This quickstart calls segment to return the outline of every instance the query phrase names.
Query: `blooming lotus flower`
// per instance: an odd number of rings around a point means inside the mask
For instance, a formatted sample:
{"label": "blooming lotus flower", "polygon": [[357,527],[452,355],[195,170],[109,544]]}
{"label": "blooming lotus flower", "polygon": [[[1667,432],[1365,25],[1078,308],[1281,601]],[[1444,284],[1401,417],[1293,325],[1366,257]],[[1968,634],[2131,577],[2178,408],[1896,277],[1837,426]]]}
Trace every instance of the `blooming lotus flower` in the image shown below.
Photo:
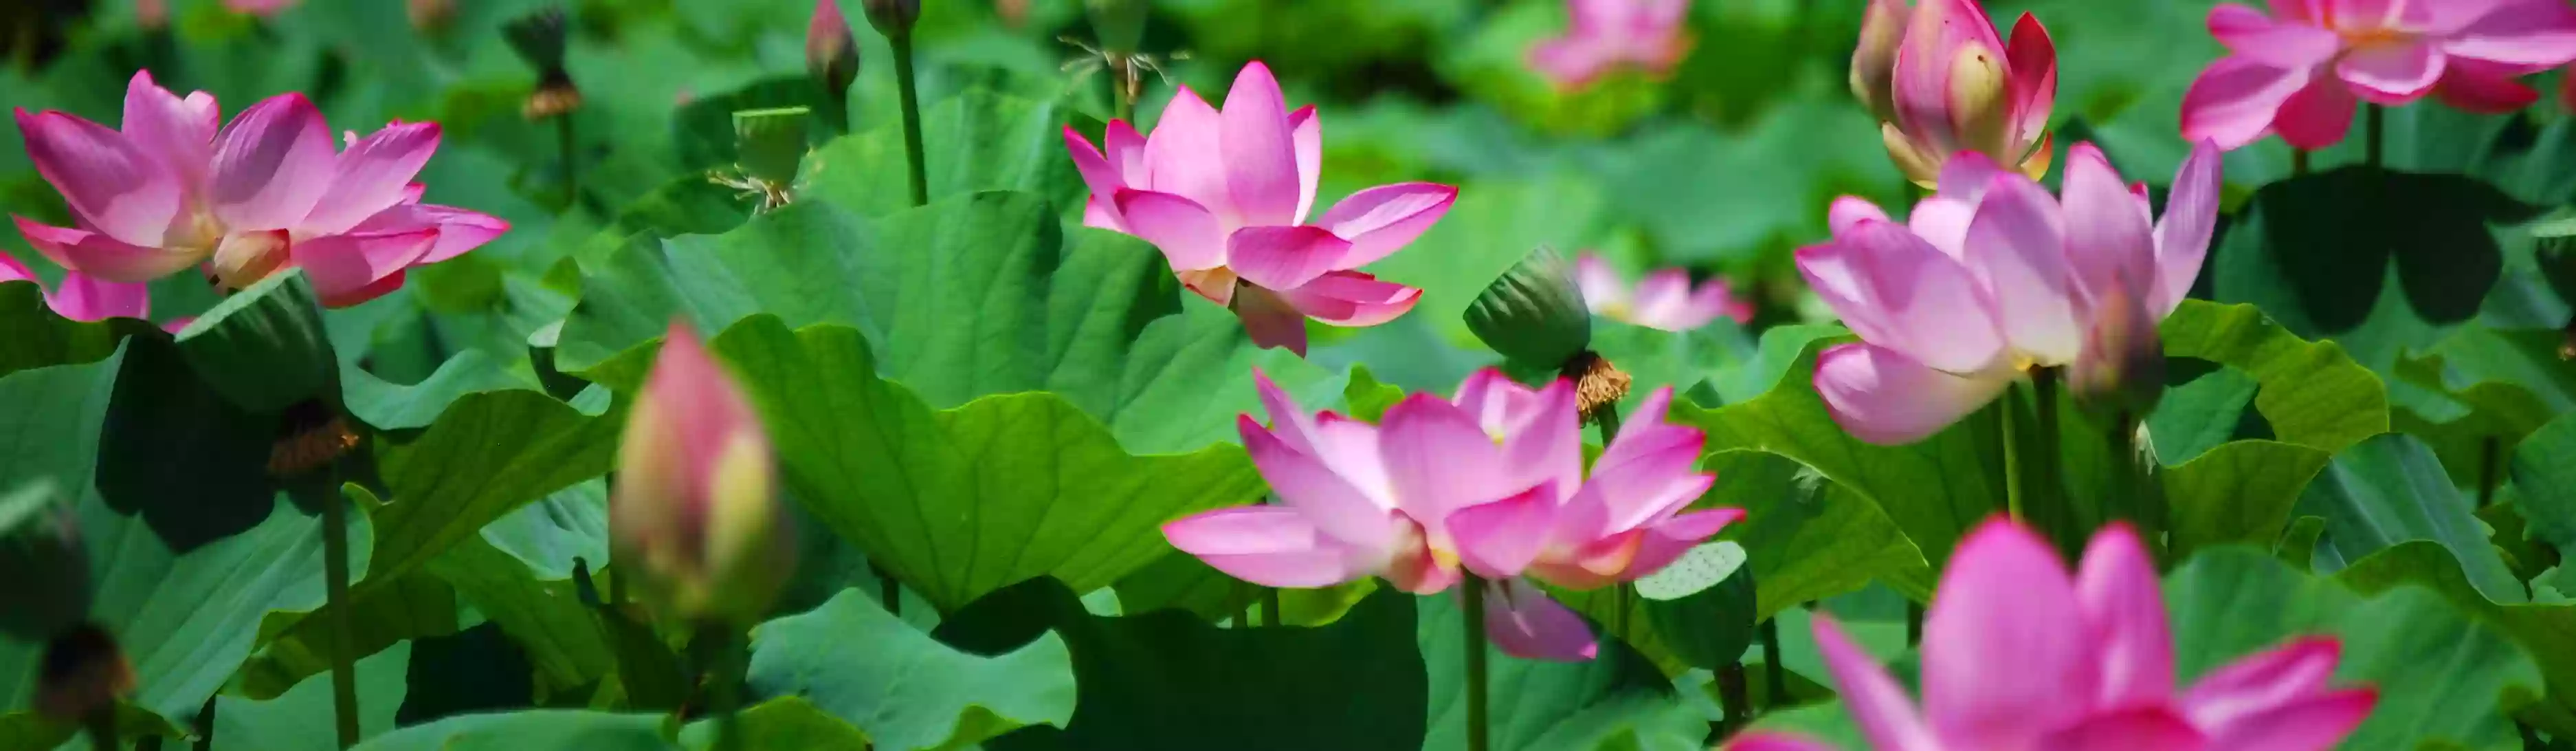
{"label": "blooming lotus flower", "polygon": [[219,132],[216,101],[202,91],[182,98],[156,85],[148,72],[137,72],[128,86],[122,132],[62,112],[15,113],[31,159],[44,178],[62,192],[77,221],[75,228],[52,227],[17,216],[17,228],[39,252],[65,268],[106,282],[141,283],[202,263],[217,286],[237,290],[289,266],[304,269],[324,304],[339,307],[364,302],[401,286],[404,268],[445,260],[480,246],[509,227],[505,221],[473,212],[419,203],[422,187],[410,182],[435,150],[441,132],[436,124],[394,124],[362,139],[348,133],[348,150],[335,154],[321,113],[300,94],[286,94],[254,104]]}
{"label": "blooming lotus flower", "polygon": [[[2049,543],[2011,522],[1993,520],[1970,534],[1949,563],[1923,626],[1921,707],[1828,616],[1817,615],[1812,629],[1845,704],[1871,745],[1880,751],[2005,751],[2128,748],[2168,751],[2321,751],[2332,748],[2361,723],[2377,701],[2371,688],[2335,689],[2328,684],[2339,658],[2339,642],[2331,637],[2302,638],[2213,670],[2189,687],[2177,690],[2172,641],[2155,571],[2134,531],[2119,523],[2095,535],[2077,572],[2069,574]],[[1831,745],[1758,732],[1731,742],[1730,751],[1831,751]]]}
{"label": "blooming lotus flower", "polygon": [[2242,5],[2224,4],[2213,8],[2207,20],[2212,34],[2232,52],[2204,71],[2187,92],[2182,106],[2182,130],[2188,139],[2213,141],[2230,150],[2275,132],[2296,149],[2317,150],[2342,141],[2359,101],[2398,106],[2434,93],[2453,106],[2484,113],[2513,112],[2535,101],[2538,93],[2512,79],[2576,61],[2576,12],[2562,0],[2269,0],[2270,15]]}
{"label": "blooming lotus flower", "polygon": [[2025,176],[2003,170],[1980,155],[1964,154],[1945,167],[1938,193],[1920,204],[1903,224],[1861,198],[1838,199],[1832,210],[1833,241],[1797,251],[1798,268],[1814,290],[1864,342],[1831,347],[1819,357],[1814,383],[1839,426],[1866,442],[1893,445],[1921,440],[1989,402],[2029,367],[2072,365],[2115,289],[2139,302],[2150,328],[2178,306],[2197,276],[2213,232],[2221,187],[2219,151],[2204,141],[2178,171],[2163,221],[2155,222],[2144,185],[2129,187],[2090,143],[2071,148],[2061,201]]}
{"label": "blooming lotus flower", "polygon": [[1692,40],[1684,27],[1690,0],[1566,0],[1572,22],[1563,35],[1541,41],[1530,53],[1531,66],[1562,89],[1579,89],[1614,69],[1631,66],[1658,76],[1667,74],[1690,51]]}
{"label": "blooming lotus flower", "polygon": [[751,404],[684,322],[673,324],[624,428],[610,510],[612,553],[622,571],[634,571],[646,586],[649,601],[679,617],[745,624],[756,622],[794,570],[796,550],[775,497],[777,482],[770,443]]}
{"label": "blooming lotus flower", "polygon": [[1522,578],[1526,575],[1564,586],[1593,587],[1648,575],[1740,516],[1736,509],[1680,514],[1714,479],[1693,471],[1701,441],[1697,430],[1662,424],[1670,390],[1657,393],[1584,477],[1581,435],[1572,383],[1562,380],[1534,392],[1489,369],[1469,379],[1452,401],[1417,393],[1391,407],[1375,427],[1327,411],[1309,416],[1263,375],[1256,380],[1274,425],[1266,429],[1246,414],[1237,421],[1247,449],[1280,503],[1205,512],[1164,525],[1172,545],[1237,578],[1272,587],[1325,587],[1375,575],[1408,592],[1427,595],[1449,589],[1471,571],[1488,586],[1488,633],[1508,654],[1568,661],[1592,658],[1596,646],[1584,621]]}
{"label": "blooming lotus flower", "polygon": [[1454,187],[1430,183],[1402,183],[1369,188],[1349,196],[1309,224],[1321,167],[1320,121],[1312,105],[1289,113],[1276,81],[1265,65],[1255,61],[1240,71],[1220,112],[1182,85],[1149,139],[1121,120],[1108,124],[1104,151],[1068,127],[1063,137],[1091,193],[1084,224],[1138,236],[1157,246],[1189,289],[1236,312],[1259,345],[1305,353],[1304,317],[1339,326],[1372,326],[1402,315],[1416,303],[1420,290],[1381,281],[1357,269],[1406,247],[1445,214],[1457,194]]}
{"label": "blooming lotus flower", "polygon": [[1733,296],[1724,278],[1712,278],[1693,288],[1685,271],[1676,268],[1650,272],[1632,291],[1616,270],[1597,255],[1586,252],[1577,259],[1576,276],[1588,306],[1596,314],[1635,325],[1675,332],[1687,331],[1707,325],[1722,316],[1743,323],[1752,319],[1752,305]]}
{"label": "blooming lotus flower", "polygon": [[1892,158],[1910,179],[1929,188],[1957,152],[1976,152],[2037,179],[2047,173],[2051,157],[2051,136],[2045,131],[2056,93],[2057,56],[2047,30],[2029,13],[2019,17],[2008,46],[1975,0],[1927,0],[1909,8],[1910,0],[1871,0],[1851,70],[1851,87],[1883,123],[1882,136]]}
{"label": "blooming lotus flower", "polygon": [[[92,322],[118,317],[147,319],[149,295],[145,285],[102,281],[76,272],[67,272],[56,288],[44,291],[47,304],[57,315],[73,320]],[[23,281],[42,283],[25,265],[7,255],[0,255],[0,282]]]}

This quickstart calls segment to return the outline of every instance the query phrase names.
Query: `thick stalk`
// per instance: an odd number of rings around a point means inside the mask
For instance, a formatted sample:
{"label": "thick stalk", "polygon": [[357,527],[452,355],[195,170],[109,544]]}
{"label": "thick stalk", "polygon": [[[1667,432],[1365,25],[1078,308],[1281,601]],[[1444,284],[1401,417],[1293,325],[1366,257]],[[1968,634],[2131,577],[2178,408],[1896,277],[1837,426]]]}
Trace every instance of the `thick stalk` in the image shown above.
{"label": "thick stalk", "polygon": [[1720,702],[1729,728],[1733,731],[1740,731],[1749,726],[1751,717],[1748,680],[1742,663],[1730,663],[1716,671]]}
{"label": "thick stalk", "polygon": [[717,722],[718,732],[715,751],[740,751],[747,748],[739,722],[744,678],[747,665],[745,640],[728,626],[716,620],[698,623],[697,633],[691,640],[688,649],[705,684],[708,713]]}
{"label": "thick stalk", "polygon": [[193,751],[210,751],[214,740],[217,711],[216,695],[210,695],[201,707],[194,723],[197,736],[192,745]]}
{"label": "thick stalk", "polygon": [[2294,149],[2292,157],[2292,173],[2294,177],[2308,175],[2311,170],[2311,152],[2301,149]]}
{"label": "thick stalk", "polygon": [[[2041,368],[2033,372],[2032,381],[2035,404],[2037,455],[2029,458],[2037,472],[2034,488],[2024,488],[2025,501],[2047,506],[2039,514],[2041,529],[2057,542],[2061,550],[2081,551],[2080,535],[2072,529],[2075,525],[2065,499],[2062,478],[2058,400],[2060,373],[2056,368]],[[2076,547],[2067,547],[2069,539],[2075,540]]]}
{"label": "thick stalk", "polygon": [[1922,636],[1925,613],[1924,605],[1909,600],[1907,604],[1906,629],[1906,642],[1909,647],[1920,645]]}
{"label": "thick stalk", "polygon": [[1138,87],[1133,84],[1137,79],[1130,56],[1126,53],[1113,52],[1108,54],[1107,76],[1113,90],[1113,119],[1133,123],[1135,101]]}
{"label": "thick stalk", "polygon": [[570,212],[578,202],[578,187],[577,142],[571,113],[565,112],[555,116],[562,161],[563,193],[564,210]]}
{"label": "thick stalk", "polygon": [[1997,400],[1996,406],[2000,411],[2001,435],[2004,469],[2004,478],[2008,515],[2017,522],[2028,523],[2023,476],[2022,458],[2020,452],[2017,410],[2013,409],[2011,393],[2009,389],[2004,399]]}
{"label": "thick stalk", "polygon": [[1462,583],[1465,653],[1468,751],[1490,751],[1487,683],[1488,669],[1488,643],[1485,629],[1484,580],[1470,573]]}
{"label": "thick stalk", "polygon": [[2481,470],[2476,508],[2483,509],[2491,504],[2497,488],[2502,456],[2500,441],[2495,435],[2483,438],[2481,445]]}
{"label": "thick stalk", "polygon": [[870,566],[872,574],[878,579],[881,604],[892,615],[901,616],[901,584],[890,572],[872,560]]}
{"label": "thick stalk", "polygon": [[913,205],[918,206],[926,205],[929,200],[920,114],[917,96],[914,49],[908,32],[890,37],[896,71],[900,106],[904,129],[910,192]]}
{"label": "thick stalk", "polygon": [[334,487],[323,501],[323,513],[326,590],[326,625],[331,635],[331,677],[338,746],[343,749],[356,745],[359,733],[359,711],[354,669],[354,645],[350,624],[350,575],[347,509],[348,500]]}
{"label": "thick stalk", "polygon": [[1261,621],[1263,626],[1278,626],[1283,624],[1282,597],[1279,588],[1263,587],[1263,611]]}
{"label": "thick stalk", "polygon": [[115,715],[115,707],[111,704],[105,707],[90,713],[83,723],[91,740],[92,748],[98,751],[120,751],[121,745]]}
{"label": "thick stalk", "polygon": [[1759,637],[1765,653],[1764,687],[1766,691],[1764,704],[1760,711],[1767,711],[1782,706],[1785,695],[1785,670],[1781,656],[1781,645],[1777,617],[1762,621],[1759,628]]}
{"label": "thick stalk", "polygon": [[2385,107],[2378,104],[2368,104],[2365,108],[2365,119],[2367,158],[2367,164],[2374,168],[2384,166],[2384,129]]}
{"label": "thick stalk", "polygon": [[[1611,625],[1613,636],[1623,641],[1628,640],[1631,614],[1635,597],[1634,582],[1622,581],[1614,584],[1614,614]],[[1606,451],[1622,428],[1621,418],[1616,403],[1602,405],[1596,412],[1595,427],[1602,445]]]}

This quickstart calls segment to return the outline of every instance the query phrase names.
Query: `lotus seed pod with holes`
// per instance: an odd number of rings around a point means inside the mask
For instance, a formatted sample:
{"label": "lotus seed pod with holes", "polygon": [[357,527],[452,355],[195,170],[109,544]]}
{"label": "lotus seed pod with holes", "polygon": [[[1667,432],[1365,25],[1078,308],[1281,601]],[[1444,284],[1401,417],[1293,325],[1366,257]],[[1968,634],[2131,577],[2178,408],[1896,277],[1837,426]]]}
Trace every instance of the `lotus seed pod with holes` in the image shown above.
{"label": "lotus seed pod with holes", "polygon": [[28,643],[42,643],[86,619],[90,604],[90,577],[76,512],[55,482],[41,477],[34,482],[0,492],[0,579],[11,583],[0,591],[0,635]]}
{"label": "lotus seed pod with holes", "polygon": [[737,140],[738,164],[749,176],[776,185],[792,185],[795,181],[800,163],[807,149],[807,135],[811,109],[795,107],[739,111],[732,114]]}
{"label": "lotus seed pod with holes", "polygon": [[1734,541],[1716,541],[1697,546],[1660,571],[1636,580],[1635,585],[1645,615],[1669,650],[1693,667],[1713,669],[1738,663],[1756,634],[1756,592],[1745,549]]}
{"label": "lotus seed pod with holes", "polygon": [[1592,315],[1564,257],[1551,247],[1539,246],[1494,281],[1471,304],[1464,314],[1466,325],[1484,343],[1508,359],[1528,367],[1558,369],[1589,348]]}

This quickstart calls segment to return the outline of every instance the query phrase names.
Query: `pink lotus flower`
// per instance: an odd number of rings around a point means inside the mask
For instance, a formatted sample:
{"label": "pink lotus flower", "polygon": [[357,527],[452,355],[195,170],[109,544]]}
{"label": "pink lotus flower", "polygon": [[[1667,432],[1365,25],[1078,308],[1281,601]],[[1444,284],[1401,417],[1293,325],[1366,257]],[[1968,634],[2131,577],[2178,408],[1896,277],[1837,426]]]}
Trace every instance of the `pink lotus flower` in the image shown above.
{"label": "pink lotus flower", "polygon": [[142,283],[202,263],[217,286],[237,290],[288,266],[304,269],[325,304],[337,307],[364,302],[401,286],[404,268],[442,261],[478,247],[507,229],[508,223],[479,213],[418,203],[422,187],[410,182],[433,152],[441,135],[437,125],[396,123],[362,140],[349,133],[347,151],[335,154],[321,113],[299,94],[275,96],[244,111],[219,133],[216,101],[202,91],[181,99],[139,71],[129,83],[122,132],[61,112],[15,113],[31,158],[40,173],[64,195],[77,221],[77,228],[52,227],[17,216],[17,227],[40,253],[67,269],[108,282]]}
{"label": "pink lotus flower", "polygon": [[1665,75],[1687,55],[1693,44],[1685,26],[1690,0],[1566,0],[1572,21],[1563,35],[1541,41],[1529,54],[1531,66],[1561,89],[1580,89],[1612,70],[1630,66],[1657,76]]}
{"label": "pink lotus flower", "polygon": [[1664,269],[1650,273],[1635,286],[1633,294],[1618,272],[1596,254],[1585,252],[1577,258],[1576,278],[1591,312],[1627,323],[1667,331],[1682,332],[1702,327],[1723,316],[1741,323],[1749,321],[1753,314],[1752,305],[1733,296],[1724,278],[1711,278],[1693,289],[1686,272],[1680,269]]}
{"label": "pink lotus flower", "polygon": [[301,0],[224,0],[225,7],[233,12],[263,16],[270,16],[296,5]]}
{"label": "pink lotus flower", "polygon": [[[2003,751],[2128,748],[2164,751],[2325,751],[2361,724],[2377,700],[2372,688],[2334,689],[2328,684],[2339,658],[2339,643],[2331,637],[2307,637],[2213,670],[2194,685],[2177,691],[2172,644],[2155,570],[2133,530],[2116,523],[2094,536],[2078,571],[2070,575],[2050,544],[2011,522],[1988,521],[1963,541],[1944,574],[1922,631],[1922,711],[1892,678],[1848,638],[1832,618],[1819,614],[1812,627],[1846,707],[1878,751]],[[1831,746],[1789,736],[1755,733],[1729,744],[1730,751],[1831,751]]]}
{"label": "pink lotus flower", "polygon": [[1420,290],[1381,281],[1357,269],[1406,247],[1445,214],[1457,194],[1454,187],[1430,183],[1403,183],[1370,188],[1351,195],[1308,225],[1321,167],[1320,121],[1311,105],[1289,114],[1275,79],[1265,65],[1254,61],[1239,72],[1220,113],[1182,85],[1149,139],[1121,120],[1109,123],[1105,152],[1068,127],[1063,137],[1091,192],[1084,224],[1138,236],[1157,246],[1189,289],[1236,312],[1257,344],[1305,353],[1304,317],[1339,326],[1372,326],[1402,315],[1416,303]]}
{"label": "pink lotus flower", "polygon": [[[143,319],[148,317],[149,294],[145,285],[102,281],[76,272],[67,272],[58,287],[45,292],[46,305],[58,315],[72,320],[92,322],[118,317]],[[43,284],[25,265],[7,255],[0,255],[0,282],[23,281]]]}
{"label": "pink lotus flower", "polygon": [[2348,132],[2358,101],[2400,106],[2432,93],[2456,107],[2482,113],[2513,112],[2537,100],[2538,93],[2512,79],[2576,61],[2576,10],[2562,0],[2269,0],[2270,15],[2235,3],[2215,6],[2207,19],[2212,34],[2232,52],[2204,71],[2186,94],[2182,109],[2182,131],[2188,139],[2216,141],[2223,149],[2235,149],[2275,132],[2296,149],[2317,150],[2339,143]]}
{"label": "pink lotus flower", "polygon": [[2144,321],[2161,322],[2186,295],[2201,267],[2214,228],[2221,188],[2219,151],[2204,141],[2179,170],[2162,223],[2155,223],[2143,183],[2129,188],[2100,152],[2087,143],[2071,148],[2061,202],[2027,177],[2002,170],[1981,155],[1963,154],[1945,168],[1938,193],[1918,204],[1908,223],[1899,224],[1865,200],[1847,197],[1833,204],[1834,240],[1797,251],[1797,264],[1812,288],[1864,341],[1830,348],[1820,356],[1813,382],[1842,429],[1871,444],[1905,444],[1930,436],[1995,398],[2028,367],[2072,365],[2104,302],[2118,292],[2144,306]]}
{"label": "pink lotus flower", "polygon": [[1274,424],[1267,430],[1246,414],[1238,420],[1246,447],[1280,504],[1216,510],[1171,522],[1163,530],[1174,546],[1237,578],[1272,587],[1323,587],[1374,575],[1417,595],[1443,592],[1472,572],[1488,586],[1488,634],[1508,653],[1529,658],[1577,661],[1592,658],[1596,645],[1584,621],[1522,578],[1586,589],[1651,574],[1743,515],[1735,509],[1680,513],[1707,490],[1714,477],[1692,471],[1702,443],[1699,431],[1663,423],[1669,388],[1653,394],[1584,477],[1581,434],[1572,383],[1562,380],[1534,392],[1489,369],[1469,378],[1452,401],[1417,393],[1390,408],[1376,427],[1326,411],[1309,416],[1263,376],[1256,379]]}
{"label": "pink lotus flower", "polygon": [[640,573],[650,602],[686,619],[721,619],[729,623],[755,623],[793,571],[796,550],[775,497],[777,482],[770,443],[750,402],[685,323],[675,323],[665,338],[651,372],[627,420],[619,448],[617,479],[610,504],[612,553],[622,570]]}
{"label": "pink lotus flower", "polygon": [[1909,8],[1910,0],[1871,0],[1850,74],[1851,87],[1883,123],[1882,136],[1893,161],[1915,182],[1930,188],[1954,154],[1973,151],[2038,179],[2050,168],[2052,138],[2046,131],[2056,92],[2057,61],[2052,39],[2035,17],[2025,12],[2018,20],[2008,46],[1975,0],[1928,0]]}

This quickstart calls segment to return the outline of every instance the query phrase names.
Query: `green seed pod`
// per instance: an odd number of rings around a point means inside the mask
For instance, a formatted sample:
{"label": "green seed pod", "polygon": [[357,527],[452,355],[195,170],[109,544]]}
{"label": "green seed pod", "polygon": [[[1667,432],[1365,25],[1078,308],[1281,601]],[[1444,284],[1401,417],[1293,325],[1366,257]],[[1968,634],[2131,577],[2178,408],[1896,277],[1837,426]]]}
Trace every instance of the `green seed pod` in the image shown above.
{"label": "green seed pod", "polygon": [[322,319],[316,294],[300,269],[273,274],[229,297],[187,325],[177,335],[177,348],[201,380],[237,407],[253,413],[277,413],[293,405],[318,398],[337,404],[338,365]]}
{"label": "green seed pod", "polygon": [[1564,257],[1552,248],[1541,245],[1487,287],[1464,313],[1467,326],[1481,341],[1510,360],[1532,367],[1559,369],[1590,346],[1591,314]]}
{"label": "green seed pod", "polygon": [[90,606],[90,577],[76,513],[53,480],[41,479],[0,494],[0,578],[12,583],[0,593],[0,634],[31,643],[41,643],[85,620]]}
{"label": "green seed pod", "polygon": [[1662,570],[1636,581],[1636,589],[1648,619],[1667,647],[1691,666],[1714,669],[1738,663],[1756,635],[1756,590],[1751,570],[1745,566],[1748,554],[1740,544],[1728,540],[1699,545]]}
{"label": "green seed pod", "polygon": [[907,36],[920,15],[920,0],[862,0],[865,14],[873,27],[888,38]]}
{"label": "green seed pod", "polygon": [[737,163],[750,177],[783,187],[794,184],[802,158],[807,150],[808,124],[811,113],[810,107],[794,107],[738,111],[732,114],[737,141]]}

